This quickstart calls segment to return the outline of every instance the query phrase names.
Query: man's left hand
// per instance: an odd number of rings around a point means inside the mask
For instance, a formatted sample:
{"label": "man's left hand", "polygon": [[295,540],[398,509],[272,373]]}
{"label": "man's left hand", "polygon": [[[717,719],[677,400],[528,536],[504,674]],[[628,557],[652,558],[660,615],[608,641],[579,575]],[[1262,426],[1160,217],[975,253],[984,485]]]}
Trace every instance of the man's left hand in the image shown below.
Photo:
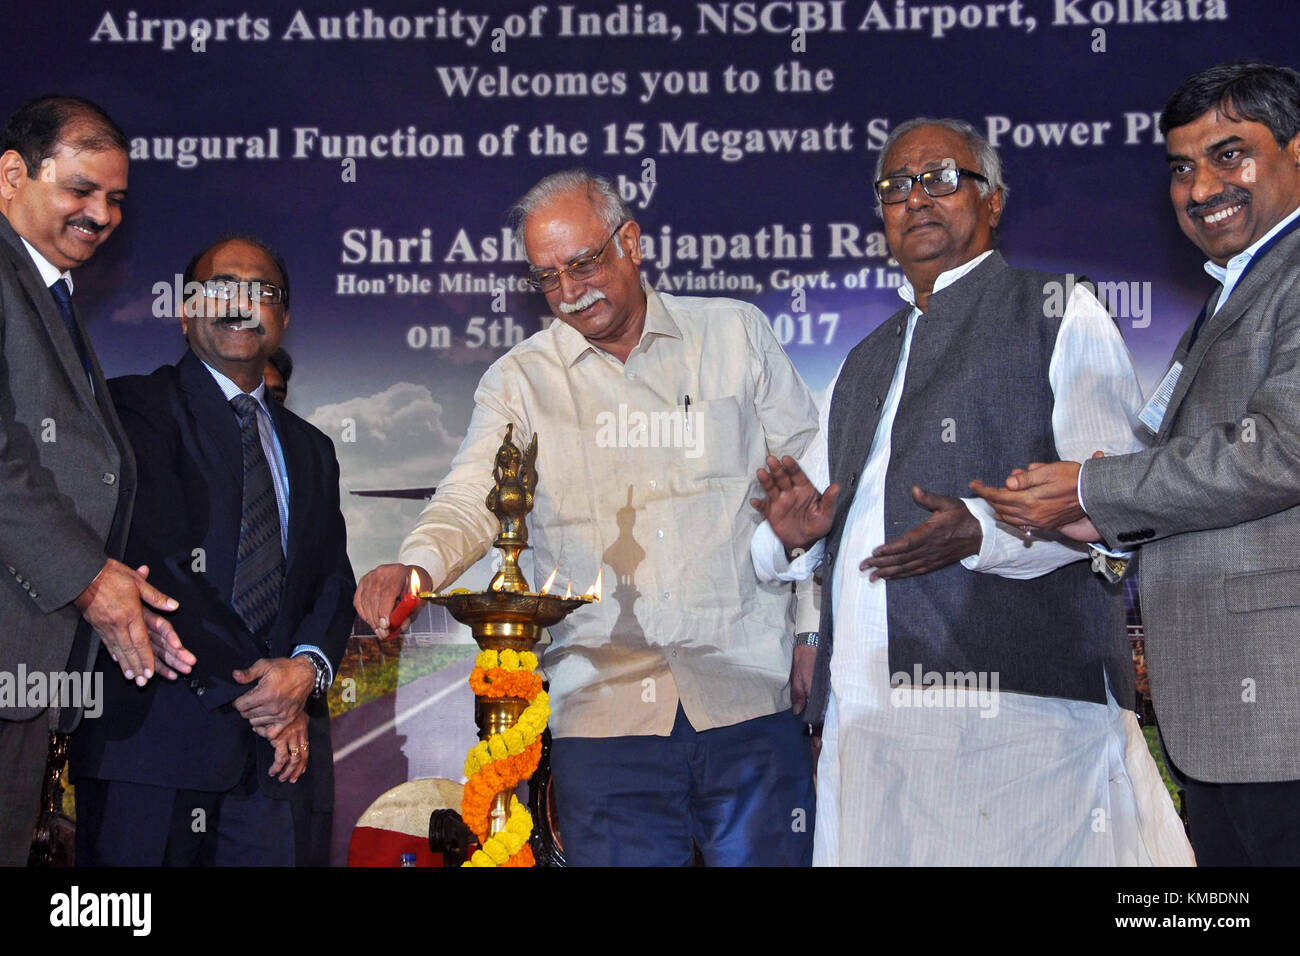
{"label": "man's left hand", "polygon": [[256,684],[253,688],[235,700],[234,705],[240,714],[249,721],[258,733],[267,736],[271,727],[280,727],[294,720],[302,711],[306,701],[314,687],[316,676],[315,667],[305,657],[260,659],[246,669],[233,671],[234,679],[241,684]]}
{"label": "man's left hand", "polygon": [[274,760],[267,774],[283,782],[296,783],[306,768],[309,758],[308,731],[308,719],[306,713],[300,712],[295,718],[269,737],[274,750]]}
{"label": "man's left hand", "polygon": [[793,714],[798,715],[802,713],[806,705],[811,688],[817,652],[817,646],[797,645],[793,649],[790,678],[792,709]]}
{"label": "man's left hand", "polygon": [[902,578],[931,572],[979,552],[982,541],[982,531],[979,523],[961,499],[928,492],[915,485],[912,490],[915,501],[932,512],[931,518],[896,540],[877,547],[860,565],[860,570],[874,569],[869,580]]}
{"label": "man's left hand", "polygon": [[1050,464],[1032,463],[1027,471],[1018,470],[1006,478],[1006,488],[992,488],[977,480],[970,482],[970,489],[994,506],[999,520],[1022,529],[1063,529],[1069,526],[1079,529],[1087,517],[1079,501],[1078,490],[1080,462],[1060,461]]}

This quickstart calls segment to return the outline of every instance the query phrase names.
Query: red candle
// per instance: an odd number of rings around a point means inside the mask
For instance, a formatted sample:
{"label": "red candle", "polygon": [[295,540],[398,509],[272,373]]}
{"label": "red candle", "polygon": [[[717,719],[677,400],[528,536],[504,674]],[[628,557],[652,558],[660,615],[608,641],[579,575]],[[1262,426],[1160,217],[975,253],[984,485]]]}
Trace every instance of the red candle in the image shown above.
{"label": "red candle", "polygon": [[411,573],[409,590],[388,616],[388,625],[387,630],[391,633],[399,631],[402,625],[410,614],[418,608],[421,602],[419,595],[419,575],[414,569]]}

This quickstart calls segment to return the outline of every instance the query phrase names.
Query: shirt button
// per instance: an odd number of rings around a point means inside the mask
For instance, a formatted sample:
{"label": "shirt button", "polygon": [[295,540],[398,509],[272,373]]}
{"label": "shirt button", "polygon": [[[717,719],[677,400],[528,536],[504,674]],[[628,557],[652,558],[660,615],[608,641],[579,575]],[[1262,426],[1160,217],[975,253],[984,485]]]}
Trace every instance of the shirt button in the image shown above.
{"label": "shirt button", "polygon": [[636,373],[632,372],[628,373],[627,377],[629,381],[637,381],[638,377]]}
{"label": "shirt button", "polygon": [[653,479],[648,482],[651,489],[657,489],[658,485],[658,481]]}
{"label": "shirt button", "polygon": [[672,596],[670,591],[664,591],[663,594],[664,599],[671,599]]}
{"label": "shirt button", "polygon": [[101,477],[102,482],[107,485],[112,485],[116,483],[117,477],[114,473],[108,472],[104,472]]}
{"label": "shirt button", "polygon": [[665,536],[665,532],[661,529],[656,530],[656,534],[659,539],[663,539]]}
{"label": "shirt button", "polygon": [[896,336],[901,336],[903,328],[901,324],[896,326]]}
{"label": "shirt button", "polygon": [[677,657],[677,649],[676,651],[675,649],[671,651],[671,655],[672,659]]}
{"label": "shirt button", "polygon": [[878,395],[874,400],[874,408],[879,409],[881,405],[881,400]]}

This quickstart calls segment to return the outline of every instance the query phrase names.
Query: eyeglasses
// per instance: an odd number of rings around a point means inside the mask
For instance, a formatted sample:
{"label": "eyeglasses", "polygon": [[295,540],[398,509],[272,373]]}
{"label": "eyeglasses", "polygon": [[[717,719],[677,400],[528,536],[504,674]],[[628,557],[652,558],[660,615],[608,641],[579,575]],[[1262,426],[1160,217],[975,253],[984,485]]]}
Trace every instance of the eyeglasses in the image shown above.
{"label": "eyeglasses", "polygon": [[910,196],[915,183],[919,183],[926,194],[931,197],[940,197],[953,194],[958,190],[961,176],[968,176],[982,183],[988,184],[988,179],[980,173],[967,169],[951,167],[924,171],[915,176],[900,174],[883,178],[874,183],[875,193],[882,204],[894,204],[906,201]]}
{"label": "eyeglasses", "polygon": [[282,303],[284,299],[284,289],[275,285],[258,281],[247,282],[234,279],[223,279],[213,278],[203,282],[203,293],[206,298],[224,302],[239,300],[241,293],[246,293],[250,301],[259,305],[274,305]]}
{"label": "eyeglasses", "polygon": [[573,259],[565,266],[557,270],[529,270],[527,281],[533,290],[542,293],[549,293],[556,290],[560,284],[561,276],[566,274],[575,281],[581,281],[593,278],[603,269],[602,256],[612,240],[629,220],[624,220],[610,235],[595,253]]}

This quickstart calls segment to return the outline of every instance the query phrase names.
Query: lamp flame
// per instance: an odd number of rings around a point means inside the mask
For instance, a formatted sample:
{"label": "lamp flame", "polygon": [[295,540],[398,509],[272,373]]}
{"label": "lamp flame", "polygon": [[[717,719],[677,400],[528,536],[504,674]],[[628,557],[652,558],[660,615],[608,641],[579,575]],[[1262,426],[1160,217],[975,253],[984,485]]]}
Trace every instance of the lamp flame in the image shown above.
{"label": "lamp flame", "polygon": [[409,593],[414,596],[418,596],[420,592],[420,579],[417,571],[413,569],[410,575],[409,586]]}
{"label": "lamp flame", "polygon": [[546,580],[539,593],[544,595],[548,593],[550,588],[554,582],[558,571],[558,564],[556,569],[552,571],[550,575]]}
{"label": "lamp flame", "polygon": [[603,565],[598,571],[597,577],[593,585],[585,592],[584,596],[591,597],[596,601],[602,600]]}
{"label": "lamp flame", "polygon": [[569,599],[572,595],[571,582],[566,585],[566,591],[563,599]]}

